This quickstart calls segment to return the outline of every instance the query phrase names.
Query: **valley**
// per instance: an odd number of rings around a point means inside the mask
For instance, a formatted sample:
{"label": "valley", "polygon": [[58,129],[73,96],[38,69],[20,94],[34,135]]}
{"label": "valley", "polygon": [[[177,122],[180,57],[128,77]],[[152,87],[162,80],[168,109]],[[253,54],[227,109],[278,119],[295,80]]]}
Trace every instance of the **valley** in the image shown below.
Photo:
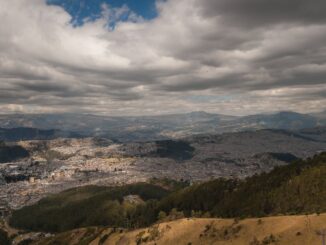
{"label": "valley", "polygon": [[267,0],[4,0],[0,1],[0,245],[326,245],[326,1]]}
{"label": "valley", "polygon": [[305,161],[301,160],[276,168],[269,173],[258,174],[244,180],[228,179],[221,179],[189,185],[181,185],[176,182],[160,181],[111,187],[89,186],[74,188],[44,198],[35,204],[15,211],[9,219],[0,225],[0,230],[4,234],[0,239],[6,240],[10,236],[14,244],[25,244],[28,240],[30,244],[91,244],[95,245],[112,244],[153,244],[240,244],[252,245],[277,244],[319,244],[326,223],[325,216],[326,208],[325,204],[326,170],[325,165],[326,155],[323,153]]}
{"label": "valley", "polygon": [[189,137],[178,140],[172,140],[141,142],[117,143],[108,139],[92,138],[21,141],[16,144],[29,152],[29,157],[0,164],[0,189],[2,194],[0,201],[11,209],[15,209],[32,204],[51,193],[56,193],[73,187],[89,185],[121,185],[140,182],[145,182],[153,178],[165,178],[192,183],[200,182],[221,177],[228,178],[244,178],[262,172],[268,172],[276,166],[284,165],[296,159],[310,157],[317,153],[326,150],[326,141],[323,134],[311,134],[317,139],[289,131],[275,130],[260,130],[247,132],[229,133],[218,135],[206,135]]}
{"label": "valley", "polygon": [[[158,117],[163,122],[157,123],[157,118],[111,118],[111,133],[97,123],[103,123],[103,117],[97,119],[92,116],[67,116],[66,120],[73,119],[70,124],[61,117],[58,125],[65,123],[67,128],[50,127],[57,117],[53,116],[49,119],[50,125],[42,127],[45,117],[28,119],[9,117],[0,132],[0,205],[2,234],[14,234],[13,245],[28,240],[33,244],[137,244],[171,244],[171,240],[186,244],[280,244],[289,244],[289,238],[299,242],[300,234],[305,233],[303,242],[315,242],[318,237],[315,230],[322,229],[326,210],[324,203],[325,172],[326,132],[322,117],[287,113],[242,117],[230,117],[197,112],[189,114]],[[269,232],[274,223],[282,224],[291,219],[291,226]],[[88,117],[94,127],[99,126],[95,132],[91,131],[86,119],[86,127],[77,123],[77,119],[83,120]],[[315,224],[313,230],[306,225],[309,216],[297,216],[308,213]],[[250,235],[254,226],[262,221],[255,236]],[[153,126],[149,133],[146,128],[147,122]],[[30,128],[25,126],[36,126],[40,128]],[[133,122],[136,127],[129,127]],[[252,219],[252,217],[269,217]]]}

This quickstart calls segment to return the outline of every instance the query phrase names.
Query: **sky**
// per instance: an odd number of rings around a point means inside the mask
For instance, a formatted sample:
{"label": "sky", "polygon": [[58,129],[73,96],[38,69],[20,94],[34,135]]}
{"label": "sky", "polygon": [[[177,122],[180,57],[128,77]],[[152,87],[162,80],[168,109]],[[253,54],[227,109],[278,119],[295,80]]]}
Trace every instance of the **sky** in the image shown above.
{"label": "sky", "polygon": [[88,113],[106,115],[150,115],[199,111],[235,115],[243,115],[289,110],[305,113],[326,110],[326,0],[318,0],[158,0],[0,0],[0,113]]}

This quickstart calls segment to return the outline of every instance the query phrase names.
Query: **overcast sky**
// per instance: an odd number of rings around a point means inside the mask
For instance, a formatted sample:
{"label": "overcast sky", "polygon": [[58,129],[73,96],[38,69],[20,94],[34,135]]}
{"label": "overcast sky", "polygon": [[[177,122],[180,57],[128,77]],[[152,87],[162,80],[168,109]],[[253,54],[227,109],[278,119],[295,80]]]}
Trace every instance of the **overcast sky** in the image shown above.
{"label": "overcast sky", "polygon": [[196,111],[200,110],[225,114],[242,115],[284,110],[303,112],[322,111],[326,106],[326,0],[169,0],[165,1],[141,0],[137,1],[59,0],[0,0],[0,113],[21,112],[26,113],[71,112],[116,115],[146,115]]}

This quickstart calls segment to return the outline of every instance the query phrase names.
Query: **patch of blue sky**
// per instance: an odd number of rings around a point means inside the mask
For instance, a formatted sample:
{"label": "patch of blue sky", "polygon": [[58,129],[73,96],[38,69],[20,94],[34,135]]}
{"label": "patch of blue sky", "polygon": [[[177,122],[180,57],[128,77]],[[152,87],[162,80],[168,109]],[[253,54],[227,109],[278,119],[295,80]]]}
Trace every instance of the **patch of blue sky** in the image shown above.
{"label": "patch of blue sky", "polygon": [[[154,19],[157,15],[156,5],[155,0],[46,0],[48,5],[56,5],[61,7],[65,9],[71,16],[71,21],[72,25],[77,26],[81,26],[87,21],[94,21],[102,17],[103,7],[103,3],[113,9],[123,8],[125,5],[129,8],[131,12],[139,16],[145,20],[149,20]],[[121,21],[125,21],[129,20],[128,13],[127,13],[120,16],[108,24],[113,28],[116,22]]]}

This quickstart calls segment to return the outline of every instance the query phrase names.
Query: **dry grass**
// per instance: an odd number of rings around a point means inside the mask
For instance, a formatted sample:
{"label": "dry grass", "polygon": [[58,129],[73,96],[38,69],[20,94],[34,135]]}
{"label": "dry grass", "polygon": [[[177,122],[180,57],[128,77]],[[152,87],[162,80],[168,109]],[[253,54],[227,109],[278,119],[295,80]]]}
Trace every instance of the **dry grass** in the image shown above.
{"label": "dry grass", "polygon": [[[88,244],[92,245],[138,245],[142,244],[151,245],[208,245],[212,244],[221,245],[263,245],[267,244],[288,245],[321,245],[321,238],[315,233],[319,230],[326,229],[326,213],[321,215],[283,216],[262,218],[246,219],[237,221],[233,219],[184,219],[158,224],[151,227],[127,232],[119,229],[114,231],[112,229],[98,230],[97,237]],[[78,240],[82,238],[85,234],[85,230],[80,230],[81,235],[77,229],[69,233],[74,234],[75,239],[61,240],[65,237],[72,237],[66,235],[58,235],[56,240],[63,242],[59,244],[80,244]]]}

